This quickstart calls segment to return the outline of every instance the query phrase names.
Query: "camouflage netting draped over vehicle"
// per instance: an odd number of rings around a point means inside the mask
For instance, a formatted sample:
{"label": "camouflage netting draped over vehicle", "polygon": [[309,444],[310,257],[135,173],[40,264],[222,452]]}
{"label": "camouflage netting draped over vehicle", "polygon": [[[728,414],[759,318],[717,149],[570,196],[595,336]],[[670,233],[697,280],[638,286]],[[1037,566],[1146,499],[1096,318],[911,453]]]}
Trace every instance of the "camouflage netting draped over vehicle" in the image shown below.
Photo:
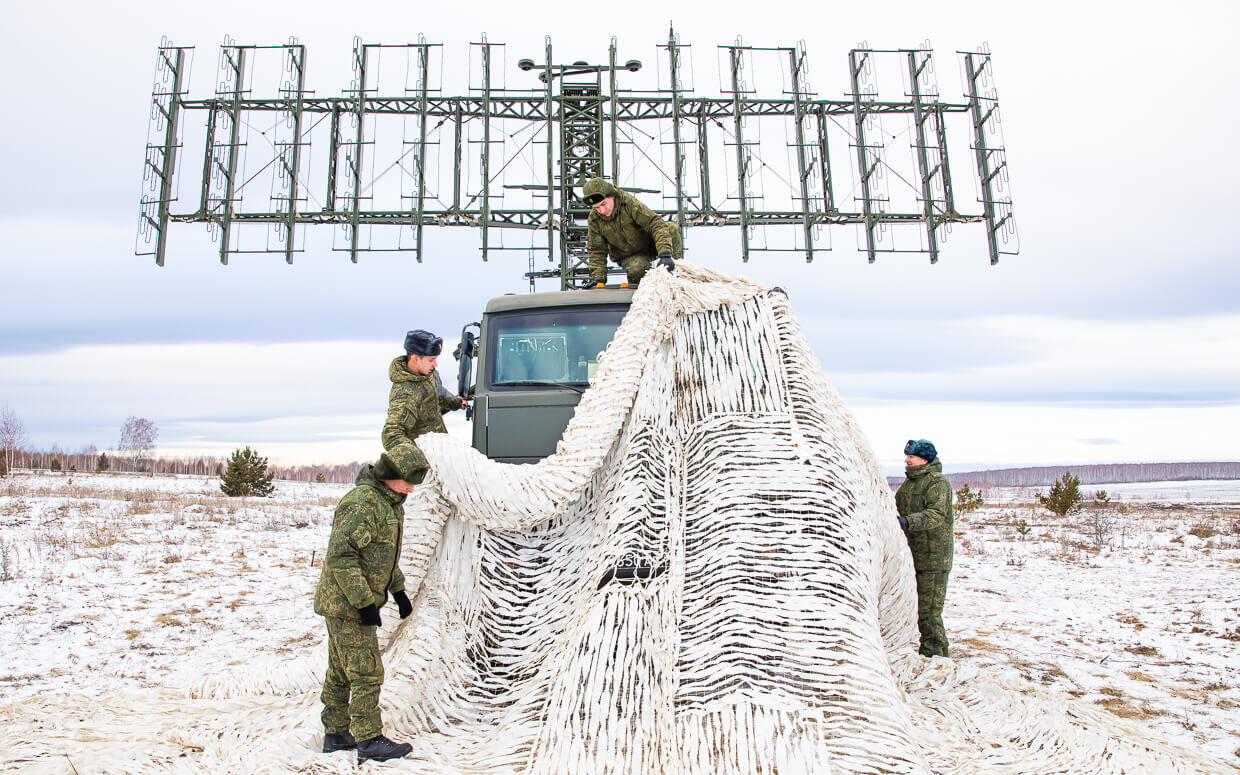
{"label": "camouflage netting draped over vehicle", "polygon": [[[1156,740],[1148,730],[1038,686],[1014,683],[991,672],[917,656],[916,599],[911,562],[888,485],[863,435],[817,364],[783,294],[682,262],[674,274],[656,270],[647,275],[555,455],[533,466],[499,465],[441,433],[419,438],[432,472],[407,509],[404,568],[415,605],[413,617],[384,631],[387,680],[382,695],[387,735],[414,745],[410,758],[382,765],[390,772],[575,774],[1020,773],[1217,772],[1226,766]],[[164,690],[89,698],[36,698],[0,708],[0,765],[47,772],[72,772],[65,753],[92,772],[350,772],[356,767],[351,753],[321,754],[317,693],[324,659],[320,650],[283,666],[208,677],[187,694]]]}

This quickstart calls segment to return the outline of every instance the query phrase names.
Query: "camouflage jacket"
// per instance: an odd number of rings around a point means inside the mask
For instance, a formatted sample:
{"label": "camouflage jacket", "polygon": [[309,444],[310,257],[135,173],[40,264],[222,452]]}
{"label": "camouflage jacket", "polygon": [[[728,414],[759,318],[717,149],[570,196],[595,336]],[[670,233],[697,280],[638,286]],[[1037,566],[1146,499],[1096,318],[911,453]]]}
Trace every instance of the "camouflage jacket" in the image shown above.
{"label": "camouflage jacket", "polygon": [[437,372],[426,375],[415,374],[407,368],[407,354],[393,358],[388,372],[392,383],[389,398],[389,408],[381,436],[382,444],[389,457],[402,473],[426,467],[425,458],[415,444],[416,438],[424,433],[447,432],[441,414],[460,408],[460,399],[443,388]]}
{"label": "camouflage jacket", "polygon": [[661,252],[670,251],[677,260],[682,257],[681,241],[677,226],[664,220],[630,194],[617,189],[615,208],[611,218],[604,218],[592,210],[588,217],[588,265],[592,281],[603,282],[606,278],[608,257],[618,264],[631,255],[643,255],[653,259]]}
{"label": "camouflage jacket", "polygon": [[953,556],[953,523],[952,492],[949,481],[943,476],[941,461],[936,460],[926,465],[906,468],[906,479],[896,493],[897,512],[909,522],[906,532],[916,571],[946,571],[951,569]]}
{"label": "camouflage jacket", "polygon": [[382,607],[387,599],[387,593],[404,590],[404,577],[398,563],[402,544],[405,495],[395,492],[374,478],[373,466],[368,465],[359,472],[355,487],[342,498],[335,511],[330,538],[314,600],[314,611],[321,616],[344,618],[356,615],[357,610],[371,604]]}

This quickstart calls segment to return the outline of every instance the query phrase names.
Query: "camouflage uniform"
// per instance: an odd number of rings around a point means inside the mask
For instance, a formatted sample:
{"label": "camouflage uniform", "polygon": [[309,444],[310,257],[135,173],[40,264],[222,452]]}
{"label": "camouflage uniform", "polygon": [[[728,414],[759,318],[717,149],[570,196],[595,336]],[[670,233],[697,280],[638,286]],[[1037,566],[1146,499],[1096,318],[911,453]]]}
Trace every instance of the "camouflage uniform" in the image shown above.
{"label": "camouflage uniform", "polygon": [[[461,407],[460,398],[443,388],[437,372],[426,375],[415,374],[407,368],[408,355],[399,355],[390,363],[389,376],[393,384],[389,396],[389,407],[381,438],[385,452],[401,472],[428,467],[425,458],[414,442],[423,433],[447,432],[441,415]],[[419,483],[423,480],[420,475],[408,481]]]}
{"label": "camouflage uniform", "polygon": [[314,612],[327,618],[329,663],[321,696],[324,707],[320,718],[328,734],[351,731],[356,740],[366,740],[382,733],[382,721],[378,702],[384,674],[375,627],[362,624],[358,610],[372,604],[381,609],[389,594],[404,590],[404,576],[398,565],[402,539],[405,495],[393,491],[375,477],[374,466],[367,466],[359,472],[355,487],[338,503],[314,601]]}
{"label": "camouflage uniform", "polygon": [[896,493],[897,510],[907,521],[906,535],[913,558],[918,592],[918,623],[921,636],[920,653],[925,656],[948,656],[948,642],[942,619],[948,576],[951,570],[953,554],[953,525],[952,492],[949,482],[943,475],[941,462],[936,460],[925,465],[906,468],[906,479]]}
{"label": "camouflage uniform", "polygon": [[605,218],[592,210],[588,217],[588,265],[592,283],[606,282],[608,257],[624,268],[630,285],[637,285],[658,254],[667,251],[678,261],[684,256],[680,229],[675,224],[664,220],[627,192],[604,183],[602,193],[615,196],[615,208],[610,218]]}

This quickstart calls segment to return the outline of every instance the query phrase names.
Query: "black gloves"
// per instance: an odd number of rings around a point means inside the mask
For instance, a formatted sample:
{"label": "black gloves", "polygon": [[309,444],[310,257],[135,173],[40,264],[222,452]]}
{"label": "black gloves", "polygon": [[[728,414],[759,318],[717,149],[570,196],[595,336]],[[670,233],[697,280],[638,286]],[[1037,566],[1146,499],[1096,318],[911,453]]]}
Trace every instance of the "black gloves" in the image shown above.
{"label": "black gloves", "polygon": [[[373,603],[358,610],[362,624],[368,626],[378,626],[382,624],[378,607]],[[408,618],[412,611],[412,604],[404,590],[392,593],[393,599],[397,603],[400,619]]]}
{"label": "black gloves", "polygon": [[906,517],[901,514],[898,519],[902,529],[908,531],[909,523]]}
{"label": "black gloves", "polygon": [[362,624],[368,626],[381,626],[381,620],[378,608],[373,603],[360,609],[359,612]]}
{"label": "black gloves", "polygon": [[659,254],[656,266],[665,267],[668,271],[672,271],[675,266],[671,251],[661,251]]}
{"label": "black gloves", "polygon": [[402,620],[406,618],[412,613],[412,605],[405,591],[401,590],[393,593],[393,598],[398,607],[399,616]]}

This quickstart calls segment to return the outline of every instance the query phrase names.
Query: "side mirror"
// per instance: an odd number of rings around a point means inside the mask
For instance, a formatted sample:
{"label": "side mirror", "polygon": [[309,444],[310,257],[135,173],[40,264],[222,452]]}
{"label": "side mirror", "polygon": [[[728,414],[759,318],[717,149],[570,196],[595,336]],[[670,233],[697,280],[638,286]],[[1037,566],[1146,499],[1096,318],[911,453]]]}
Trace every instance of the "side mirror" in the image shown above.
{"label": "side mirror", "polygon": [[459,344],[453,352],[453,356],[458,362],[458,374],[457,395],[466,398],[471,398],[471,390],[473,362],[477,355],[478,347],[477,336],[469,329],[476,328],[480,331],[480,325],[476,323],[471,323],[463,327]]}

